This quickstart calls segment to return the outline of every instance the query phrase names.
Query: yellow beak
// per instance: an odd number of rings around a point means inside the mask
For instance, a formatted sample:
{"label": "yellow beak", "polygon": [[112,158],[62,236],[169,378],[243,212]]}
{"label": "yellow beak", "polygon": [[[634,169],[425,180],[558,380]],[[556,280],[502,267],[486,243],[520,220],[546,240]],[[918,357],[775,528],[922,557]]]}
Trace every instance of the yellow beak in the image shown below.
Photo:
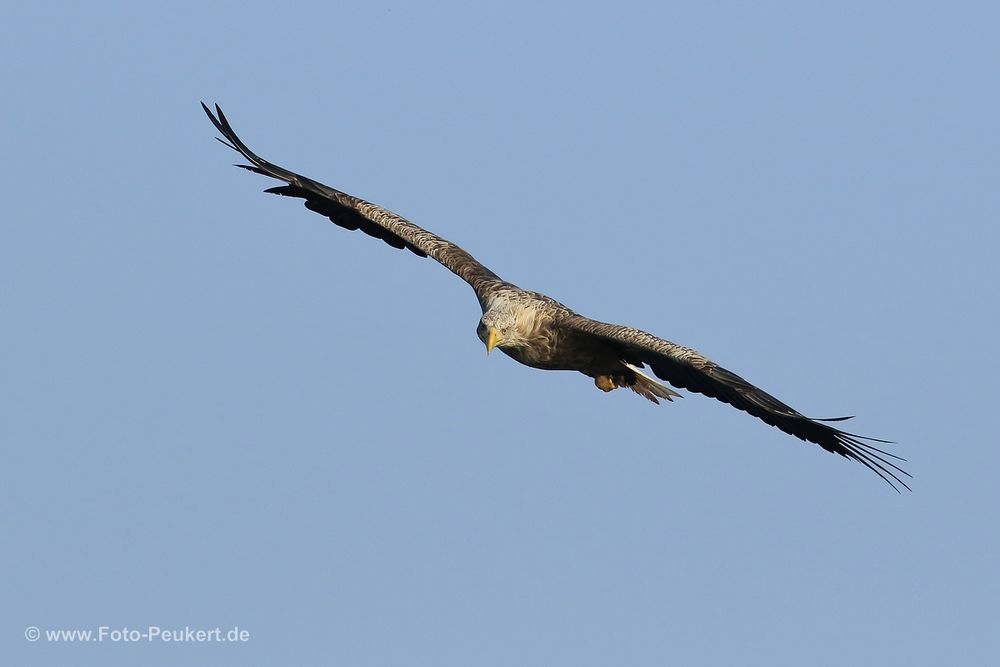
{"label": "yellow beak", "polygon": [[496,329],[490,327],[488,330],[488,334],[486,343],[487,355],[501,342],[500,337]]}

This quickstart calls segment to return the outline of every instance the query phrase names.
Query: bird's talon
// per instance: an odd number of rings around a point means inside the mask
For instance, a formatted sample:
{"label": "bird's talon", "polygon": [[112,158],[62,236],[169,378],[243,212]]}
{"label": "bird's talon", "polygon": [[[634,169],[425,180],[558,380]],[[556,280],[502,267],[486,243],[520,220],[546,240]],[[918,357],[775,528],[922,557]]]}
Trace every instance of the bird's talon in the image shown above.
{"label": "bird's talon", "polygon": [[601,390],[605,392],[609,392],[615,389],[617,385],[611,376],[603,375],[595,377],[595,385]]}

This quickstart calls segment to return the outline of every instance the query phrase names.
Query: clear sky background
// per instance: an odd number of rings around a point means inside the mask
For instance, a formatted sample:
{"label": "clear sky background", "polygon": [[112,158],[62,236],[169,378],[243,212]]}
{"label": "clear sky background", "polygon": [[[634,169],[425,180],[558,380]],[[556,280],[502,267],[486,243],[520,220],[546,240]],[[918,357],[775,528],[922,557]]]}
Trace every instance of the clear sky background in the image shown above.
{"label": "clear sky background", "polygon": [[[374,3],[13,3],[0,26],[2,235],[0,239],[0,600],[0,656],[4,664],[593,665],[986,665],[1000,652],[996,339],[1000,197],[1000,12],[987,3],[514,3]],[[260,194],[272,182],[228,166],[238,157],[218,143],[197,102],[220,102],[244,140],[269,159],[390,208],[463,246],[502,276],[602,320],[632,324],[703,352],[809,415],[856,414],[851,430],[896,441],[914,476],[912,493],[897,494],[864,468],[796,440],[720,403],[695,395],[659,408],[626,391],[603,394],[583,375],[530,370],[498,354],[488,358],[474,332],[480,313],[472,291],[440,266],[332,225],[291,200]],[[243,644],[27,642],[24,630],[136,628],[246,628]]]}

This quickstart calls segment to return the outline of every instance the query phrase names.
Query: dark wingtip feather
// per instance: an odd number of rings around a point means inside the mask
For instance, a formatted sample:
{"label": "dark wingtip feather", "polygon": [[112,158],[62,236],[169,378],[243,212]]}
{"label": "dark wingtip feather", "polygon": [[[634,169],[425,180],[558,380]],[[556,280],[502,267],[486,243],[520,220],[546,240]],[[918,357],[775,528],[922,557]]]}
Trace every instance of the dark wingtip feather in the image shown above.
{"label": "dark wingtip feather", "polygon": [[231,149],[235,151],[240,152],[238,148],[228,141],[219,137],[215,137],[216,140]]}
{"label": "dark wingtip feather", "polygon": [[225,129],[226,134],[233,133],[232,128],[228,120],[220,107],[217,103],[215,106],[218,118],[220,122]]}
{"label": "dark wingtip feather", "polygon": [[912,475],[888,459],[891,458],[901,462],[906,462],[905,458],[889,453],[864,441],[885,442],[877,439],[860,436],[832,429],[837,447],[832,451],[862,464],[874,472],[895,490],[901,492],[899,486],[912,492],[911,487],[899,475],[912,479]]}
{"label": "dark wingtip feather", "polygon": [[[202,107],[206,114],[217,129],[225,135],[225,130],[219,120],[212,112],[204,102],[201,102]],[[215,106],[218,108],[218,105]]]}
{"label": "dark wingtip feather", "polygon": [[265,193],[291,197],[292,196],[296,196],[301,191],[294,186],[286,185],[276,186],[264,190]]}

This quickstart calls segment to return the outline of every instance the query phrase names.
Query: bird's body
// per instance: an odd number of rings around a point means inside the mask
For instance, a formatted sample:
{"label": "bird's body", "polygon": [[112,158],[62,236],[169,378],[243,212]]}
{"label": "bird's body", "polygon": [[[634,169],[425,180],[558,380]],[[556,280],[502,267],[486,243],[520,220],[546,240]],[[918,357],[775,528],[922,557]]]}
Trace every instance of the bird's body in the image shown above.
{"label": "bird's body", "polygon": [[490,350],[494,347],[489,341],[489,328],[498,332],[499,341],[496,345],[503,353],[522,364],[542,370],[578,371],[593,378],[597,387],[606,392],[619,387],[627,387],[655,403],[661,398],[670,400],[679,394],[643,374],[637,366],[626,361],[615,345],[578,330],[572,324],[581,317],[564,305],[543,294],[519,289],[509,284],[493,293],[483,307],[484,314],[477,333]]}
{"label": "bird's body", "polygon": [[577,371],[591,377],[602,392],[625,386],[655,403],[662,399],[670,400],[681,395],[642,371],[647,366],[656,377],[683,388],[723,401],[803,440],[812,442],[831,452],[861,462],[895,488],[909,488],[899,475],[910,476],[890,459],[903,460],[871,444],[887,442],[848,433],[826,423],[847,418],[820,420],[805,416],[697,352],[631,327],[600,322],[580,315],[544,294],[523,290],[499,277],[461,248],[383,208],[267,162],[249,150],[237,136],[217,105],[215,115],[203,105],[206,113],[225,138],[224,143],[243,155],[252,164],[239,166],[286,183],[266,191],[275,194],[304,199],[306,208],[328,217],[334,224],[379,238],[395,248],[406,249],[419,256],[433,258],[469,284],[475,292],[483,313],[477,332],[489,352],[495,347],[516,361],[536,369]]}

